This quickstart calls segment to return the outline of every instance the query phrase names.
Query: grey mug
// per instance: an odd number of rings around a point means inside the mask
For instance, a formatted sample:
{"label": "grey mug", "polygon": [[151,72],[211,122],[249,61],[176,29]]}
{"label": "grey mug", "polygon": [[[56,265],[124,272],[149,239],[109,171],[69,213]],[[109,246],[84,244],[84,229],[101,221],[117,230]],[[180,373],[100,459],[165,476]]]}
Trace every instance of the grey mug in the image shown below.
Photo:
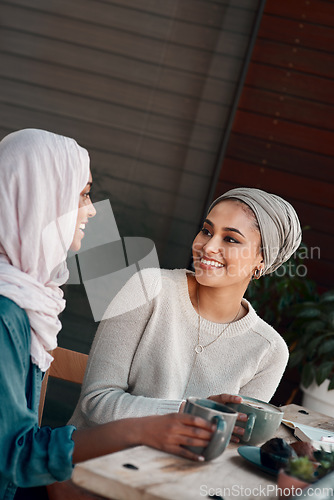
{"label": "grey mug", "polygon": [[244,413],[248,415],[248,419],[247,422],[238,422],[238,425],[245,428],[245,432],[243,436],[239,436],[242,443],[250,445],[258,445],[268,440],[274,436],[281,423],[284,413],[281,409],[264,401],[241,395],[243,400],[242,403],[228,403],[228,406],[240,413]]}
{"label": "grey mug", "polygon": [[183,412],[198,416],[206,420],[216,424],[216,429],[207,447],[193,447],[187,446],[188,449],[204,457],[206,461],[212,460],[222,454],[229,442],[238,416],[238,412],[224,405],[208,399],[192,397],[187,399]]}

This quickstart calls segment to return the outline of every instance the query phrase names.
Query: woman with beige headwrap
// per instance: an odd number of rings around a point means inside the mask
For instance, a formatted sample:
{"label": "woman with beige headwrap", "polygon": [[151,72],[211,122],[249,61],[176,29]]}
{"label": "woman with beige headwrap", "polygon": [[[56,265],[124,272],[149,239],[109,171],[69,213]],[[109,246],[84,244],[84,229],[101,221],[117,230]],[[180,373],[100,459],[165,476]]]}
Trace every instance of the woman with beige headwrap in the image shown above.
{"label": "woman with beige headwrap", "polygon": [[134,275],[111,303],[97,332],[91,351],[81,398],[71,421],[80,428],[120,418],[165,413],[182,410],[184,400],[189,396],[210,398],[222,402],[232,401],[227,394],[239,394],[267,401],[273,396],[287,364],[288,350],[283,338],[258,316],[248,301],[243,298],[250,281],[274,271],[295,252],[301,242],[301,231],[298,218],[292,206],[280,197],[257,189],[236,187],[213,202],[193,245],[194,272],[182,269],[168,270],[148,269]]}

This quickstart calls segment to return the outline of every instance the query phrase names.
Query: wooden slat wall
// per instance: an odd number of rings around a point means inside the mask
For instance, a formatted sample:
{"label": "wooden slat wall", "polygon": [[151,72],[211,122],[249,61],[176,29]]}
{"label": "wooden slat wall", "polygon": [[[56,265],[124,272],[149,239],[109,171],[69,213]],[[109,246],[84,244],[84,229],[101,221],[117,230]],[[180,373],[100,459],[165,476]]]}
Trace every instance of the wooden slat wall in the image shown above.
{"label": "wooden slat wall", "polygon": [[334,2],[322,0],[267,0],[265,9],[242,95],[239,104],[217,188],[216,195],[238,185],[246,185],[261,188],[285,197],[296,207],[303,226],[311,226],[304,233],[304,241],[311,247],[320,247],[320,260],[316,258],[307,262],[310,277],[323,287],[331,289],[334,285],[334,70]]}
{"label": "wooden slat wall", "polygon": [[1,137],[12,130],[28,127],[42,128],[73,137],[90,152],[95,184],[95,199],[110,198],[123,235],[141,235],[152,238],[158,247],[161,263],[165,266],[181,266],[187,264],[190,242],[197,227],[205,197],[208,190],[219,145],[231,104],[259,0],[197,0],[47,0],[3,0],[1,4],[0,57],[0,121]]}

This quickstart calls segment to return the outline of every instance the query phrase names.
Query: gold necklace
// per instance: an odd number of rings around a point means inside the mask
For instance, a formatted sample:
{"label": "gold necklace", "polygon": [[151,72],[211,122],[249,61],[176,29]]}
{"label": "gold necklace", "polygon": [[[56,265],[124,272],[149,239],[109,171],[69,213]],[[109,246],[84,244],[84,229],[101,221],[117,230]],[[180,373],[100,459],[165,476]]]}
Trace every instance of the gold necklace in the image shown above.
{"label": "gold necklace", "polygon": [[195,354],[188,378],[187,383],[185,388],[181,399],[184,399],[186,392],[187,391],[192,374],[196,361],[198,355],[203,352],[204,349],[211,345],[220,338],[225,331],[229,328],[230,324],[236,320],[239,315],[240,311],[242,307],[241,303],[236,315],[231,322],[230,321],[227,325],[219,334],[214,340],[203,346],[200,342],[200,337],[201,319],[199,303],[199,286],[197,285],[197,296],[198,318],[198,336],[197,343],[194,349],[195,350]]}
{"label": "gold necklace", "polygon": [[203,346],[200,342],[201,317],[200,311],[199,300],[199,288],[197,285],[197,296],[198,318],[198,341],[196,347],[195,345],[195,350],[196,354],[198,354],[202,353],[204,349],[211,345],[219,339],[222,335],[229,327],[231,323],[235,321],[239,315],[242,305],[241,303],[240,306],[235,317],[227,325],[219,334],[214,340]]}

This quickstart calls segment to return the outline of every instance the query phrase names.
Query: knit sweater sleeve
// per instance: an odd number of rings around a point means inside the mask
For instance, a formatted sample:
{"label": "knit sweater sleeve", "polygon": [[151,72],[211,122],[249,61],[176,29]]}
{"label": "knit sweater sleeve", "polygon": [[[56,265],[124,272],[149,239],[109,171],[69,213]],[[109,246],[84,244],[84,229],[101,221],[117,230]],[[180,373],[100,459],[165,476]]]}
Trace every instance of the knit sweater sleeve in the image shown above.
{"label": "knit sweater sleeve", "polygon": [[144,284],[142,278],[144,274],[140,273],[133,276],[112,302],[106,313],[106,318],[101,323],[96,334],[90,353],[84,382],[82,388],[80,400],[71,422],[79,426],[77,414],[81,413],[82,426],[90,426],[104,423],[117,419],[175,412],[179,411],[181,401],[154,398],[131,394],[131,388],[129,384],[129,375],[134,356],[139,348],[142,337],[145,333],[146,326],[149,321],[159,293],[159,279],[146,272]]}
{"label": "knit sweater sleeve", "polygon": [[286,343],[280,335],[272,329],[275,335],[271,338],[267,338],[268,344],[268,348],[264,353],[254,376],[250,381],[240,388],[240,395],[249,396],[264,401],[269,402],[276,390],[285,370],[289,356],[289,352]]}

